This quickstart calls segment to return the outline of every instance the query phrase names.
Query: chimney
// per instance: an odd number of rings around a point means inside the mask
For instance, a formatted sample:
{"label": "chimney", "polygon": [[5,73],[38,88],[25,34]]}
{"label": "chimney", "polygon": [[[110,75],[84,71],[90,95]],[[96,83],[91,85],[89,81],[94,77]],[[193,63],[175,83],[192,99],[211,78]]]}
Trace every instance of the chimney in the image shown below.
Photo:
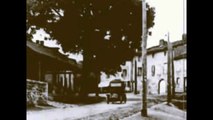
{"label": "chimney", "polygon": [[182,40],[186,40],[187,39],[187,35],[185,34],[182,35]]}
{"label": "chimney", "polygon": [[40,45],[43,46],[44,46],[44,41],[40,41]]}
{"label": "chimney", "polygon": [[43,46],[44,46],[44,41],[36,40],[36,44]]}
{"label": "chimney", "polygon": [[159,42],[159,46],[162,47],[166,45],[166,41],[163,40],[165,39],[161,39]]}
{"label": "chimney", "polygon": [[36,44],[39,44],[40,41],[38,40],[36,40]]}

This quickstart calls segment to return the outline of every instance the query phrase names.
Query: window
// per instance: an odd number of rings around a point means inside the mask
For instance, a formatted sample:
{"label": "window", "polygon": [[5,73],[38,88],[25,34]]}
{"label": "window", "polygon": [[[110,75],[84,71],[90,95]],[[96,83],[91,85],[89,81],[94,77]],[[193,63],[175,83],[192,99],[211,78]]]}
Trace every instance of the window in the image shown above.
{"label": "window", "polygon": [[138,62],[140,62],[140,56],[138,56]]}
{"label": "window", "polygon": [[137,71],[138,75],[137,73],[138,76],[142,76],[142,67],[138,67],[138,73]]}
{"label": "window", "polygon": [[48,82],[52,82],[53,76],[52,74],[48,73],[49,74],[45,74],[45,81]]}
{"label": "window", "polygon": [[180,85],[179,80],[180,78],[178,76],[176,79],[176,87],[179,88],[179,83]]}
{"label": "window", "polygon": [[167,51],[164,51],[164,56],[166,56]]}
{"label": "window", "polygon": [[107,79],[111,78],[110,77],[109,73],[108,75],[107,73]]}
{"label": "window", "polygon": [[122,74],[123,79],[124,78],[127,77],[127,70],[125,69],[123,69]]}
{"label": "window", "polygon": [[140,54],[138,57],[138,62],[140,62],[142,58],[142,56]]}
{"label": "window", "polygon": [[167,63],[164,63],[163,69],[163,73],[166,74],[167,74]]}
{"label": "window", "polygon": [[151,70],[152,76],[156,75],[155,74],[155,65],[152,65]]}
{"label": "window", "polygon": [[179,76],[176,80],[176,84],[179,85]]}
{"label": "window", "polygon": [[152,53],[152,58],[154,58],[154,53]]}

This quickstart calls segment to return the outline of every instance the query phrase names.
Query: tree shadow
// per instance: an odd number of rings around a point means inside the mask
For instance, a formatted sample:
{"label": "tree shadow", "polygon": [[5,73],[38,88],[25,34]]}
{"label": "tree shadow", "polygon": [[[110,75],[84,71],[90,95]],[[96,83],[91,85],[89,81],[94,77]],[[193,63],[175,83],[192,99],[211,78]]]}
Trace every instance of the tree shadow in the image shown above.
{"label": "tree shadow", "polygon": [[96,96],[83,96],[85,97],[79,96],[71,96],[73,97],[59,98],[55,98],[54,102],[55,101],[60,102],[68,104],[76,104],[81,105],[92,104],[99,103],[105,101],[106,101],[106,97]]}
{"label": "tree shadow", "polygon": [[127,101],[141,101],[143,99],[139,98],[128,98]]}

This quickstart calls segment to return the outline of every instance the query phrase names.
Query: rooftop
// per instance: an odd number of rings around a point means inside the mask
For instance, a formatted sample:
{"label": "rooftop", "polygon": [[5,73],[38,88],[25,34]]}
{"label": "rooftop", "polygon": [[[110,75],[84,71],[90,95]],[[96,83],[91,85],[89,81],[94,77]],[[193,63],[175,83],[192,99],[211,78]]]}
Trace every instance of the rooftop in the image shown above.
{"label": "rooftop", "polygon": [[57,60],[70,65],[74,67],[78,67],[76,68],[81,69],[82,67],[82,66],[77,64],[75,60],[73,59],[68,58],[68,56],[66,55],[64,55],[58,52],[59,48],[53,48],[47,47],[43,45],[39,44],[29,41],[27,41],[27,47],[33,51],[39,54],[41,54]]}
{"label": "rooftop", "polygon": [[[151,47],[152,48],[148,48],[147,53],[148,54],[156,53],[159,52],[167,50],[167,42],[165,41],[166,44],[162,46],[159,45]],[[186,44],[186,40],[181,40],[173,42],[172,43],[173,48],[180,46],[184,44]]]}

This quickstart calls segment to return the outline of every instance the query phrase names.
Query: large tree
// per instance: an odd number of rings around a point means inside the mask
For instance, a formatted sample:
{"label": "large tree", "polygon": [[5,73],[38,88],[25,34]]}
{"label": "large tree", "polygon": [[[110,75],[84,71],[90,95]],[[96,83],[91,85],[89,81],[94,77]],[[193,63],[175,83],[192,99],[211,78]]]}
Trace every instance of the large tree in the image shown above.
{"label": "large tree", "polygon": [[[140,48],[141,44],[142,26],[142,8],[141,1],[137,0],[27,0],[27,29],[31,29],[31,32],[28,32],[28,39],[31,39],[35,29],[43,28],[51,37],[50,39],[56,39],[61,46],[65,52],[83,52],[83,65],[84,87],[91,86],[91,87],[87,89],[97,87],[98,80],[89,80],[88,75],[92,72],[97,75],[102,71],[111,74],[116,72],[120,68],[120,64],[127,60],[132,59],[135,54],[135,50]],[[154,24],[154,8],[150,8],[147,4],[148,8],[147,12],[148,16],[148,28],[151,28]]]}

